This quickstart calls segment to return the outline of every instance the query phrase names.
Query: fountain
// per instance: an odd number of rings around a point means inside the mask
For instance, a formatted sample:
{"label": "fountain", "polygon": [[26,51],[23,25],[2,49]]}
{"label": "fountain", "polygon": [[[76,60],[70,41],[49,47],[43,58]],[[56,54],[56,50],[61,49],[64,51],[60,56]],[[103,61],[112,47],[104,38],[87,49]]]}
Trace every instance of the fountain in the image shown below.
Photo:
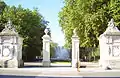
{"label": "fountain", "polygon": [[70,58],[70,50],[69,49],[65,49],[65,48],[61,46],[58,46],[54,48],[55,52],[54,58],[58,60],[69,60]]}

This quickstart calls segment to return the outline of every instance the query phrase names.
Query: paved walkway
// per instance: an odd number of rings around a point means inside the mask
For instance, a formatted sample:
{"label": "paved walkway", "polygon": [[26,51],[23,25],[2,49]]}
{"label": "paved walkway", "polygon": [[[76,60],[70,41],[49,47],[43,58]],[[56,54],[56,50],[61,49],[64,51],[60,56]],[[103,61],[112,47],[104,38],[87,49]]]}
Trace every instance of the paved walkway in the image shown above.
{"label": "paved walkway", "polygon": [[[57,65],[61,67],[54,66],[50,67],[32,67],[28,68],[30,67],[26,68],[0,68],[0,75],[11,75],[26,76],[42,76],[57,77],[94,77],[92,76],[97,77],[120,77],[120,70],[116,69],[110,70],[105,70],[98,67],[94,67],[80,68],[80,72],[78,72],[76,68],[73,68],[69,66],[67,68],[67,64],[64,68],[64,66],[60,66],[60,65],[61,64]],[[30,63],[32,64],[28,63],[24,63],[27,65],[25,66],[29,65],[33,65],[33,64],[37,66],[39,64],[35,63]],[[95,64],[89,63],[89,65],[93,65]]]}
{"label": "paved walkway", "polygon": [[[80,66],[81,65],[82,66],[86,66],[87,68],[91,68],[92,67],[93,68],[98,67],[98,63],[92,62],[81,62]],[[71,63],[51,63],[51,67],[71,67]],[[26,62],[24,63],[26,67],[29,66],[27,67],[31,66],[34,66],[39,67],[37,66],[42,66],[42,63],[36,62]]]}

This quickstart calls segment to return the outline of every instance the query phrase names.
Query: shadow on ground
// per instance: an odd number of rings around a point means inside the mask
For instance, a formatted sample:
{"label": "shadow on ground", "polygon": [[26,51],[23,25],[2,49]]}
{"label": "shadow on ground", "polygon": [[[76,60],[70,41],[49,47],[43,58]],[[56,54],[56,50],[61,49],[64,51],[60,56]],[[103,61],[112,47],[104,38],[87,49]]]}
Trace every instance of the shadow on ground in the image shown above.
{"label": "shadow on ground", "polygon": [[[45,68],[47,67],[35,65],[28,65],[30,66],[25,66],[22,68],[42,68],[40,67]],[[60,67],[64,68],[62,67],[72,67],[70,66],[51,66],[47,68],[52,68]],[[80,68],[86,68],[86,66],[80,66]]]}

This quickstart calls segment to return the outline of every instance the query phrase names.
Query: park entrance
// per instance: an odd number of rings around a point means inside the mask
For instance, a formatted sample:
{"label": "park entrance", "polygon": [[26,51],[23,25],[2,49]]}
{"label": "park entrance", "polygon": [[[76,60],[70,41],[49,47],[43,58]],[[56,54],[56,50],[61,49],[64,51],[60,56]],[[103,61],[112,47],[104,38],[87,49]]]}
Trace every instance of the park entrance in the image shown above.
{"label": "park entrance", "polygon": [[[69,53],[68,55],[68,51],[62,47],[57,47],[55,50],[56,54],[55,52],[55,58],[50,59],[50,43],[51,39],[49,35],[48,36],[48,32],[49,32],[47,28],[46,28],[44,32],[45,32],[45,35],[42,37],[43,41],[43,61],[42,62],[43,66],[47,67],[51,66],[51,62],[53,62],[50,60],[61,60],[59,59],[63,60],[67,60],[68,59],[69,61],[70,57],[69,59],[70,55],[69,56],[70,52]],[[69,66],[71,65],[72,67],[76,67],[76,64],[79,60],[79,41],[78,37],[76,33],[76,29],[74,29],[72,39],[71,37],[72,41],[72,52],[71,56],[72,54],[71,58],[72,56],[71,63]]]}
{"label": "park entrance", "polygon": [[[17,68],[23,66],[22,55],[22,48],[23,40],[18,34],[15,30],[15,29],[12,25],[12,23],[10,19],[7,24],[3,30],[0,34],[0,51],[1,49],[0,56],[0,63],[2,67],[9,68]],[[72,54],[71,58],[73,59],[70,60],[70,51],[68,54],[68,50],[67,50],[62,47],[56,47],[56,51],[55,58],[50,58],[50,47],[51,37],[48,35],[49,31],[47,27],[44,31],[45,32],[45,36],[44,34],[42,38],[43,40],[43,59],[41,65],[42,66],[47,67],[54,66],[51,62],[55,60],[69,60],[69,62],[72,62],[65,65],[66,66],[68,65],[69,66],[76,67],[76,64],[79,60],[79,41],[78,37],[76,33],[76,29],[74,29],[72,39],[71,37],[72,41],[72,51],[71,56]],[[36,63],[31,63],[32,64],[29,66],[36,66],[37,64],[38,63],[34,64]],[[27,64],[23,64],[25,65],[30,64],[30,63],[25,63]],[[64,65],[61,64],[63,67]],[[39,63],[38,65],[40,65]]]}

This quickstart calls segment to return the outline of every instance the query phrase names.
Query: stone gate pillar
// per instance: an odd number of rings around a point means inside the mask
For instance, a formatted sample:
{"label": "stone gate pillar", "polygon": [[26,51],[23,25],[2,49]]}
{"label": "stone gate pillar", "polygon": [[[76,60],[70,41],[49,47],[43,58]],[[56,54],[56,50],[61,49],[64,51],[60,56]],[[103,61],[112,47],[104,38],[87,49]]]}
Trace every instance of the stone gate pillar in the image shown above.
{"label": "stone gate pillar", "polygon": [[9,20],[5,26],[5,27],[0,34],[0,66],[4,68],[15,68],[22,67],[24,64],[22,58],[22,50],[23,38],[19,36],[19,35],[15,30],[15,29],[12,24],[11,20]]}
{"label": "stone gate pillar", "polygon": [[79,60],[79,39],[76,33],[76,29],[74,29],[72,39],[72,67],[76,67],[77,60],[78,62]]}
{"label": "stone gate pillar", "polygon": [[45,35],[42,37],[43,41],[43,59],[42,63],[43,61],[43,66],[49,67],[50,65],[50,43],[51,39],[49,35],[48,36],[48,32],[49,32],[47,28],[46,28],[44,32],[45,32]]}
{"label": "stone gate pillar", "polygon": [[116,68],[120,68],[120,30],[116,27],[113,19],[111,19],[111,20],[108,24],[108,26],[106,30],[103,34],[101,34],[99,38],[100,52],[100,62],[99,63],[102,68],[106,69],[110,68],[108,69],[113,68],[111,69]]}

